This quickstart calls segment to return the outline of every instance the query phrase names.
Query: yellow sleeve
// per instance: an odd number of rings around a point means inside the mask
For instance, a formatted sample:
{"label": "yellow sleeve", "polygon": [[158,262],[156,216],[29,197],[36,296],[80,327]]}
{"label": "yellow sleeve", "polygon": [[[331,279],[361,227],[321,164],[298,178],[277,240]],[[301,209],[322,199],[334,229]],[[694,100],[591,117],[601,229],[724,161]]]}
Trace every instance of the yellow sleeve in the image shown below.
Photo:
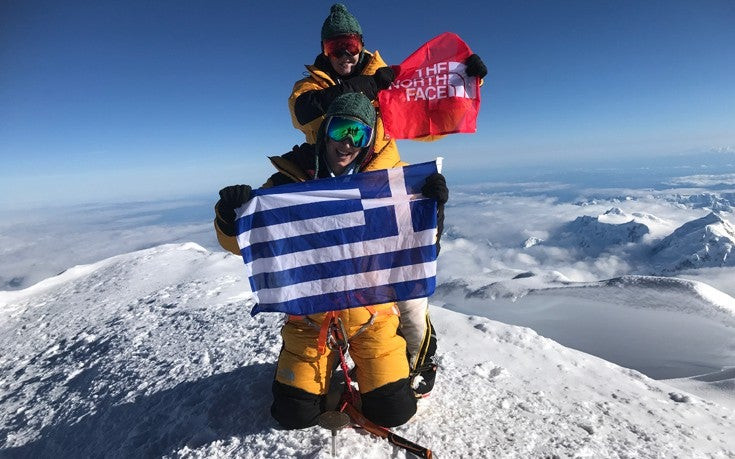
{"label": "yellow sleeve", "polygon": [[307,143],[315,144],[318,130],[324,117],[319,117],[306,124],[300,124],[295,115],[295,101],[300,95],[308,91],[324,89],[335,84],[322,72],[310,69],[312,73],[316,72],[319,76],[319,81],[312,75],[300,80],[295,83],[288,101],[289,109],[293,126],[302,131],[305,135]]}
{"label": "yellow sleeve", "polygon": [[222,248],[236,255],[241,255],[239,247],[237,243],[237,239],[233,236],[229,236],[223,233],[219,227],[215,218],[214,224],[218,242]]}
{"label": "yellow sleeve", "polygon": [[220,228],[217,221],[221,218],[216,205],[214,206],[215,214],[214,225],[217,239],[221,247],[226,250],[233,253],[233,254],[240,255],[240,250],[235,237],[226,235]]}

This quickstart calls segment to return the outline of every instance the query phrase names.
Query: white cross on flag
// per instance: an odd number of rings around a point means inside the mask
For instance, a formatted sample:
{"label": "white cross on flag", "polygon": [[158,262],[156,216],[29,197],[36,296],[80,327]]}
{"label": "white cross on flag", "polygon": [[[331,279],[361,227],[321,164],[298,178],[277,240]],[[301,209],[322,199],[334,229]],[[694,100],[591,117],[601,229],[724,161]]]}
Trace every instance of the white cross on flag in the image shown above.
{"label": "white cross on flag", "polygon": [[427,176],[437,171],[437,160],[393,169],[373,171],[255,190],[253,198],[237,210],[237,239],[257,303],[251,312],[279,312],[302,315],[429,296],[435,289],[436,259],[437,204],[435,200],[424,197],[420,190]]}

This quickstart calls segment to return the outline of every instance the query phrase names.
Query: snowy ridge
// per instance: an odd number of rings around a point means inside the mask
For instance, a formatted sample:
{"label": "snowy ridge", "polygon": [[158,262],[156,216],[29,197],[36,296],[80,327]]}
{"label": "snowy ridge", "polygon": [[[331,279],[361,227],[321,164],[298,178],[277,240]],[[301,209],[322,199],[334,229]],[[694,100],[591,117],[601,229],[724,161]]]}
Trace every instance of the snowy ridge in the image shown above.
{"label": "snowy ridge", "polygon": [[683,291],[691,294],[702,301],[701,305],[705,305],[705,307],[700,307],[686,312],[690,312],[705,315],[713,309],[723,312],[728,318],[735,318],[735,298],[707,284],[697,281],[666,277],[646,276],[624,276],[602,282],[605,286],[610,286],[627,288],[634,287],[645,288],[645,287]]}
{"label": "snowy ridge", "polygon": [[652,250],[655,264],[659,266],[666,272],[695,268],[712,267],[735,266],[735,256],[731,256],[735,242],[735,228],[726,220],[716,213],[711,213],[703,217],[689,222],[676,229],[673,233],[662,240]]}
{"label": "snowy ridge", "polygon": [[704,208],[712,211],[729,212],[733,212],[735,209],[735,193],[731,192],[713,193],[708,192],[692,195],[683,195],[677,194],[669,198],[673,202],[680,203],[695,208]]}
{"label": "snowy ridge", "polygon": [[[735,328],[735,298],[708,285],[697,281],[676,278],[653,276],[622,276],[617,278],[591,283],[572,284],[562,288],[539,289],[532,293],[537,294],[567,295],[597,299],[616,297],[618,301],[626,303],[629,307],[638,308],[674,311],[720,320],[725,324]],[[615,289],[614,293],[609,291]]]}
{"label": "snowy ridge", "polygon": [[732,400],[727,398],[727,394],[735,393],[735,368],[728,368],[717,372],[693,377],[669,380],[670,383],[684,390],[700,394],[704,394],[707,398],[723,404],[732,406]]}
{"label": "snowy ridge", "polygon": [[608,223],[610,218],[604,219],[600,217],[582,216],[564,225],[544,243],[547,244],[578,249],[587,256],[595,256],[611,247],[640,241],[649,231],[646,225],[633,221],[629,221],[621,223]]}
{"label": "snowy ridge", "polygon": [[[16,298],[3,297],[5,313],[0,321],[0,345],[5,350],[0,357],[0,457],[137,457],[141,456],[214,457],[330,458],[329,433],[317,427],[296,431],[281,431],[269,416],[270,385],[280,344],[281,315],[263,314],[250,318],[248,289],[239,257],[206,251],[195,245],[166,245],[97,262],[86,273],[68,277],[44,288],[29,288]],[[669,457],[735,456],[735,411],[602,360],[562,346],[527,329],[433,307],[432,314],[440,338],[439,377],[432,397],[421,401],[417,416],[395,432],[432,448],[438,457]],[[338,434],[338,457],[384,458],[398,455],[388,444],[359,430],[347,429]]]}
{"label": "snowy ridge", "polygon": [[715,318],[730,326],[735,327],[735,298],[707,284],[697,281],[670,277],[629,275],[596,282],[571,282],[559,273],[551,271],[543,273],[527,272],[521,273],[509,280],[495,281],[479,287],[471,287],[467,280],[455,279],[437,285],[436,295],[441,298],[460,295],[468,299],[490,299],[507,298],[515,301],[528,295],[542,296],[547,295],[571,296],[602,300],[614,298],[630,307],[677,311],[704,317]]}
{"label": "snowy ridge", "polygon": [[627,223],[633,221],[648,227],[659,224],[663,224],[665,223],[662,219],[650,214],[642,212],[632,212],[630,215],[618,207],[612,207],[602,214],[598,216],[598,220],[602,223],[617,224]]}
{"label": "snowy ridge", "polygon": [[[129,258],[131,255],[118,255],[100,261],[95,263],[74,266],[57,275],[43,280],[23,290],[5,291],[0,291],[0,313],[7,311],[7,307],[11,302],[17,304],[21,299],[40,294],[57,287],[73,281],[116,262],[121,258]],[[197,244],[192,242],[174,245],[179,250],[193,250],[203,252],[207,252],[207,250]],[[166,244],[160,247],[165,248]]]}
{"label": "snowy ridge", "polygon": [[465,298],[488,299],[508,298],[514,301],[525,296],[534,291],[561,287],[574,284],[562,274],[555,271],[542,272],[530,271],[520,271],[507,279],[481,282],[481,276],[471,280],[465,279],[454,279],[438,284],[434,295],[441,298],[461,296]]}
{"label": "snowy ridge", "polygon": [[[0,429],[0,445],[6,448],[29,442],[36,446],[6,451],[13,457],[57,457],[107,455],[119,456],[138,455],[153,456],[167,453],[157,445],[173,434],[195,443],[208,435],[206,426],[190,418],[187,403],[199,404],[201,398],[211,394],[211,410],[221,405],[226,415],[230,409],[248,408],[233,398],[233,387],[268,384],[270,378],[251,373],[258,368],[256,351],[272,359],[278,348],[252,348],[238,325],[249,316],[249,310],[222,292],[240,281],[235,274],[243,263],[237,257],[209,253],[194,244],[165,246],[115,257],[92,265],[85,276],[69,276],[68,282],[27,289],[19,303],[12,304],[0,327],[0,344],[9,351],[0,358],[2,373],[2,423]],[[254,365],[244,369],[221,354],[235,352],[251,359]],[[220,373],[199,387],[194,381]],[[239,295],[246,287],[237,286],[231,297]],[[261,338],[277,340],[264,329]],[[222,310],[223,303],[239,306]],[[251,410],[243,409],[244,421]]]}
{"label": "snowy ridge", "polygon": [[553,231],[547,239],[543,240],[535,236],[530,237],[520,244],[522,248],[536,250],[537,246],[550,246],[570,249],[585,257],[597,257],[604,253],[613,254],[628,263],[638,267],[630,274],[672,274],[683,270],[735,266],[735,258],[732,254],[735,243],[735,227],[721,215],[713,212],[705,216],[687,222],[674,229],[661,234],[671,223],[650,214],[640,212],[626,213],[619,207],[614,207],[595,217],[585,215],[563,224]]}
{"label": "snowy ridge", "polygon": [[64,284],[84,276],[100,268],[104,265],[108,264],[111,260],[105,260],[94,264],[78,265],[68,269],[58,275],[41,281],[34,285],[23,290],[9,291],[0,291],[0,314],[7,309],[8,304],[12,302],[16,302],[20,299],[34,295]]}

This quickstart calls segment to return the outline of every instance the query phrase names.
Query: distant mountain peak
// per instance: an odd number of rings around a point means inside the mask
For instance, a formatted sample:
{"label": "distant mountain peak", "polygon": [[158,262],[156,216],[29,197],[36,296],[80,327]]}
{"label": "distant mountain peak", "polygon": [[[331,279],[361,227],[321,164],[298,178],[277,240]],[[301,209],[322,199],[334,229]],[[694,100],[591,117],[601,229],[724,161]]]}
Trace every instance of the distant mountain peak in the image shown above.
{"label": "distant mountain peak", "polygon": [[608,210],[603,214],[608,215],[626,215],[624,211],[618,207],[612,207],[612,208]]}
{"label": "distant mountain peak", "polygon": [[[649,228],[644,224],[632,220],[621,222],[616,218],[612,220],[607,218],[594,217],[585,215],[578,217],[573,221],[567,223],[558,229],[548,240],[548,245],[553,245],[578,249],[588,256],[595,256],[614,246],[640,241],[643,236],[649,233]],[[613,215],[619,217],[623,211],[618,208],[613,208],[604,215]]]}
{"label": "distant mountain peak", "polygon": [[735,229],[732,224],[717,213],[712,212],[702,217],[688,222],[681,226],[653,247],[654,261],[663,272],[671,272],[680,270],[707,267],[735,266],[735,258],[732,254],[735,243]]}
{"label": "distant mountain peak", "polygon": [[522,244],[523,249],[524,248],[529,248],[537,245],[543,242],[543,240],[537,237],[529,237],[529,238],[525,240]]}
{"label": "distant mountain peak", "polygon": [[[710,213],[702,217],[686,223],[675,230],[669,237],[676,238],[703,231],[715,234],[716,233],[723,233],[722,236],[735,240],[735,230],[732,225],[718,214],[714,212],[710,212]],[[720,228],[725,231],[716,231]]]}
{"label": "distant mountain peak", "polygon": [[678,194],[674,195],[669,199],[677,203],[693,208],[699,208],[708,209],[715,212],[732,212],[735,208],[735,192],[704,192],[699,194],[687,195]]}

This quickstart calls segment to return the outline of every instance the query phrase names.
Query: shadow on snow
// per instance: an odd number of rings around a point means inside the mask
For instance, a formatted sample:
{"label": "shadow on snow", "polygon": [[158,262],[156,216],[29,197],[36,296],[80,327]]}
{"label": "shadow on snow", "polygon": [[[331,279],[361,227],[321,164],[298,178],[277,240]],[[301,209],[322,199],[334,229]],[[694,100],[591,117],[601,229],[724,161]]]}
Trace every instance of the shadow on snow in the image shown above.
{"label": "shadow on snow", "polygon": [[63,419],[43,428],[38,439],[21,446],[0,450],[0,458],[76,457],[158,457],[169,454],[186,446],[196,448],[218,440],[225,440],[234,436],[245,436],[278,427],[270,415],[271,392],[270,388],[276,364],[253,364],[228,373],[218,374],[195,381],[183,382],[172,388],[146,396],[138,396],[135,401],[119,404],[114,400],[96,401],[94,414],[81,417],[65,415]]}

